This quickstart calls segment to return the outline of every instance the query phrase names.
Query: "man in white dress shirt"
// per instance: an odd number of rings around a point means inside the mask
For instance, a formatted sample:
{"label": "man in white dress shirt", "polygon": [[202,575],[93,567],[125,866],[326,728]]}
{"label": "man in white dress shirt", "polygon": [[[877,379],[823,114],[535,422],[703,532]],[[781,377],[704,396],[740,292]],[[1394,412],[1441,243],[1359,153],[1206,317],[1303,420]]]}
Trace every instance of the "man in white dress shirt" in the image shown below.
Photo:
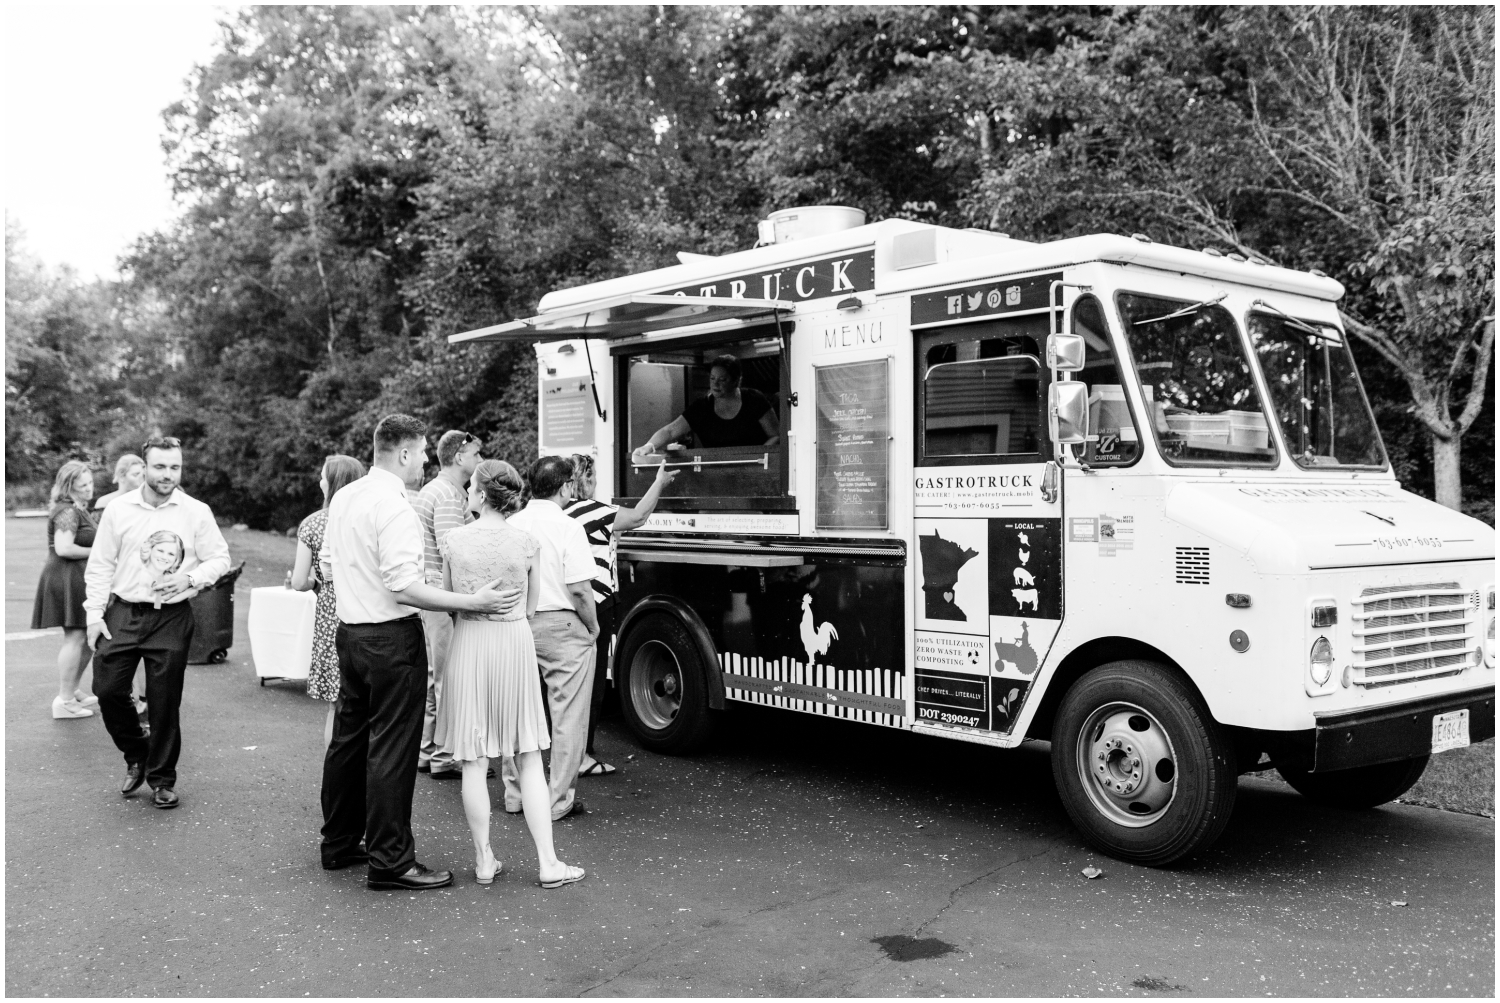
{"label": "man in white dress shirt", "polygon": [[[178,439],[155,437],[144,444],[145,484],[119,496],[105,509],[85,568],[85,604],[87,643],[95,650],[93,687],[107,731],[126,759],[127,771],[120,790],[127,796],[149,781],[155,807],[169,809],[180,804],[175,789],[181,742],[179,715],[185,667],[194,632],[194,617],[188,598],[215,582],[229,569],[229,550],[208,506],[179,490],[183,456]],[[150,736],[144,734],[131,698],[133,678],[140,662],[144,662]]]}
{"label": "man in white dress shirt", "polygon": [[320,559],[330,580],[338,582],[336,643],[342,681],[331,743],[326,752],[322,786],[322,864],[330,870],[368,861],[367,887],[379,889],[424,890],[452,884],[451,871],[434,871],[416,861],[410,819],[427,686],[427,651],[418,610],[505,613],[521,598],[519,589],[496,592],[489,586],[469,596],[448,592],[425,582],[423,529],[406,492],[420,482],[426,452],[424,424],[411,416],[396,414],[382,419],[374,432],[374,461],[368,474],[337,492],[330,506]]}
{"label": "man in white dress shirt", "polygon": [[[509,518],[509,525],[530,533],[539,543],[540,597],[531,625],[540,671],[546,688],[552,726],[549,781],[554,821],[585,810],[576,796],[576,779],[585,754],[595,662],[594,647],[599,631],[592,583],[598,569],[583,526],[562,511],[573,499],[573,464],[568,458],[548,455],[535,461],[526,474],[534,497],[522,511]],[[521,809],[520,790],[513,759],[502,758],[506,811],[514,813]]]}

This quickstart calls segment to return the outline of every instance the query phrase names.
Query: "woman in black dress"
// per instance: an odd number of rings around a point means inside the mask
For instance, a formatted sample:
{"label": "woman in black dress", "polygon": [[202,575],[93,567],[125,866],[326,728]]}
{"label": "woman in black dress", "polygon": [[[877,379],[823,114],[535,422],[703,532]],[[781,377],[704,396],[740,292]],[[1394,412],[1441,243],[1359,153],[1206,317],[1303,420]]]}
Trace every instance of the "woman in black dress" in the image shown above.
{"label": "woman in black dress", "polygon": [[39,582],[31,625],[34,630],[62,626],[65,635],[58,655],[59,691],[52,704],[52,717],[60,719],[91,717],[98,699],[78,691],[79,682],[92,654],[86,643],[86,622],[83,604],[85,595],[84,572],[97,526],[89,507],[94,493],[93,472],[85,462],[74,460],[62,465],[51,492],[48,526],[48,558]]}

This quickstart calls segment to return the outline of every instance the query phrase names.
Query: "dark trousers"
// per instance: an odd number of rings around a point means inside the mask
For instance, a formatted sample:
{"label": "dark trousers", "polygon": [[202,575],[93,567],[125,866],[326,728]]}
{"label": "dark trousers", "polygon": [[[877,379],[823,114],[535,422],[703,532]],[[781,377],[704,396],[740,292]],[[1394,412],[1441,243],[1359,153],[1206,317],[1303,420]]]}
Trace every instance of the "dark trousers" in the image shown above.
{"label": "dark trousers", "polygon": [[[188,653],[193,638],[195,621],[189,600],[153,607],[152,603],[127,603],[112,596],[103,618],[111,637],[101,638],[93,660],[93,688],[108,733],[129,764],[145,763],[145,779],[152,789],[176,787],[176,769],[181,747],[179,712]],[[150,736],[144,734],[130,693],[138,664],[144,662]]]}
{"label": "dark trousers", "polygon": [[609,682],[606,678],[610,640],[616,624],[618,596],[613,593],[595,607],[600,630],[596,652],[596,667],[592,688],[586,750],[589,756],[595,756],[594,744],[596,725],[601,715],[604,700]]}
{"label": "dark trousers", "polygon": [[369,850],[369,877],[380,879],[400,876],[415,864],[414,841],[410,822],[427,687],[427,654],[422,624],[416,615],[379,624],[338,624],[335,642],[342,680],[332,738],[325,757],[321,798],[324,818],[321,852],[325,863],[349,854],[363,837]]}

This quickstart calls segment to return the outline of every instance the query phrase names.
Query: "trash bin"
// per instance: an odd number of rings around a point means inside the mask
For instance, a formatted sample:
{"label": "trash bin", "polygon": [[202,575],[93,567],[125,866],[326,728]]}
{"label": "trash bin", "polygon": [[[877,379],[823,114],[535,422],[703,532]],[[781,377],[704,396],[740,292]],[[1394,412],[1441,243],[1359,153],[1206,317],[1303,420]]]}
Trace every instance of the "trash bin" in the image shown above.
{"label": "trash bin", "polygon": [[204,589],[190,599],[195,621],[193,641],[188,654],[188,662],[192,664],[217,664],[225,661],[234,638],[234,587],[244,568],[243,560],[240,565],[230,570],[212,585]]}

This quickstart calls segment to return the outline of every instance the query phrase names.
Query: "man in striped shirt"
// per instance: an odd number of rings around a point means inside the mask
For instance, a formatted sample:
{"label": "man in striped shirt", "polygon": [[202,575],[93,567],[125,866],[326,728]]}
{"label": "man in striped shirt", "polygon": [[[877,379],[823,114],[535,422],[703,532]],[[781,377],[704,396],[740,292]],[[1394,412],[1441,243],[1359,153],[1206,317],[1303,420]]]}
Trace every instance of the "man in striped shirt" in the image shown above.
{"label": "man in striped shirt", "polygon": [[[479,463],[482,444],[478,438],[461,430],[449,430],[440,437],[437,448],[440,471],[411,501],[424,530],[424,577],[427,585],[443,588],[443,565],[439,547],[450,531],[463,525],[472,518],[468,508],[468,487],[470,478]],[[453,632],[452,616],[445,612],[422,610],[421,615],[428,655],[428,684],[418,769],[438,777],[459,778],[461,771],[436,745],[434,735],[438,704],[442,698],[443,671]]]}
{"label": "man in striped shirt", "polygon": [[593,497],[598,486],[594,456],[575,453],[571,458],[574,469],[574,500],[563,512],[582,524],[596,564],[596,576],[592,582],[600,631],[596,654],[596,668],[591,696],[585,755],[579,771],[579,776],[602,776],[617,772],[614,766],[597,759],[594,745],[596,728],[607,686],[606,671],[611,640],[616,624],[616,594],[615,555],[617,534],[641,527],[654,510],[663,491],[677,475],[677,471],[662,465],[640,503],[634,509],[622,509]]}

